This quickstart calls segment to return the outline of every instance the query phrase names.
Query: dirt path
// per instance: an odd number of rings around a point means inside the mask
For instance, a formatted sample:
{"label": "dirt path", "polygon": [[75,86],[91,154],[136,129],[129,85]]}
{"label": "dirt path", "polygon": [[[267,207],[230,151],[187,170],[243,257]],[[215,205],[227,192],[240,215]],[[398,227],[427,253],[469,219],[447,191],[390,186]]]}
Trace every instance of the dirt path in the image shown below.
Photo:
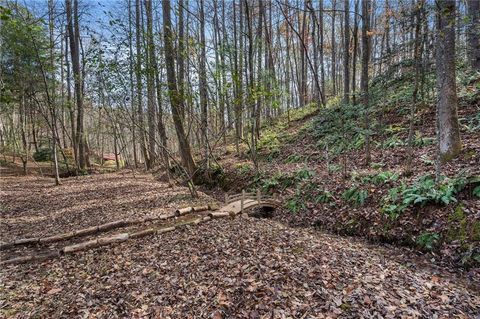
{"label": "dirt path", "polygon": [[[133,240],[40,263],[8,266],[0,270],[0,317],[102,317],[217,318],[295,318],[422,317],[426,318],[445,317],[474,318],[480,314],[480,294],[464,280],[459,280],[447,273],[412,263],[408,265],[394,255],[394,250],[304,229],[291,228],[273,220],[249,218],[217,220],[194,226],[187,226],[173,232]],[[67,180],[58,188],[50,187],[49,180],[30,178],[3,179],[1,184],[2,198],[1,227],[2,240],[28,235],[59,232],[110,221],[123,216],[135,217],[162,213],[166,210],[189,204],[188,190],[180,188],[170,189],[146,176],[110,174]],[[201,195],[201,201],[209,201],[206,195]]]}

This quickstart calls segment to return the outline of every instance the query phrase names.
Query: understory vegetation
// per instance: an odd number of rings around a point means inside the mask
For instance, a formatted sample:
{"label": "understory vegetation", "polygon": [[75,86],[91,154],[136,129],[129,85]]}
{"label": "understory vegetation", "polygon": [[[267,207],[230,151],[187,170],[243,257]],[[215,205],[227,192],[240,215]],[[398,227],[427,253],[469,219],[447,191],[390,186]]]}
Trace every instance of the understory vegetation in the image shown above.
{"label": "understory vegetation", "polygon": [[[414,158],[412,172],[405,172],[406,155],[408,148],[408,126],[413,86],[412,71],[407,68],[397,77],[386,76],[372,81],[372,102],[368,111],[371,116],[369,130],[364,129],[363,110],[359,105],[343,104],[340,99],[330,100],[326,107],[313,114],[303,111],[293,112],[296,122],[288,123],[285,118],[280,118],[262,132],[259,148],[264,160],[260,166],[260,171],[256,174],[252,165],[247,162],[238,165],[230,173],[247,182],[238,187],[258,188],[267,193],[278,193],[286,195],[285,212],[281,219],[296,225],[312,225],[344,234],[366,236],[374,240],[403,243],[426,252],[442,252],[449,259],[464,267],[478,266],[480,261],[480,217],[478,213],[480,197],[480,179],[478,162],[479,142],[474,136],[480,134],[479,90],[480,78],[474,76],[461,66],[458,70],[459,78],[460,119],[462,133],[465,137],[464,151],[456,167],[446,166],[438,181],[435,173],[436,151],[435,127],[432,120],[434,96],[427,92],[424,103],[416,109],[412,143]],[[371,138],[373,158],[368,168],[362,165],[366,134]]]}

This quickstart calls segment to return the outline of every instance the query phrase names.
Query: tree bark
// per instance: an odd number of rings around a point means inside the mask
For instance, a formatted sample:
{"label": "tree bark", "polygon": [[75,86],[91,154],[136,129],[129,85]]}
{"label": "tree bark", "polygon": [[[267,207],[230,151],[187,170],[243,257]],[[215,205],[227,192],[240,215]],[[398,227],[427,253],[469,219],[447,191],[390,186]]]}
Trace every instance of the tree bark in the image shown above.
{"label": "tree bark", "polygon": [[156,126],[155,127],[156,111],[157,107],[155,97],[155,66],[156,62],[155,57],[155,49],[153,35],[153,23],[152,0],[145,0],[145,5],[147,25],[147,46],[146,50],[147,56],[147,97],[148,129],[148,152],[147,169],[152,169],[155,164],[156,157],[155,148],[156,142],[155,138]]}
{"label": "tree bark", "polygon": [[203,153],[205,164],[205,172],[207,173],[209,169],[209,158],[208,135],[208,89],[207,85],[206,72],[206,51],[205,28],[204,0],[200,0],[200,12],[199,16],[200,20],[200,45],[199,66],[199,83],[201,115],[201,127],[203,143]]}
{"label": "tree bark", "polygon": [[147,165],[148,160],[148,156],[145,141],[145,131],[143,111],[142,98],[142,68],[141,45],[142,40],[141,31],[141,5],[140,0],[136,0],[135,5],[136,8],[135,13],[136,51],[136,66],[135,70],[136,76],[136,82],[137,112],[138,112],[137,116],[139,131],[138,137],[140,141],[141,152],[144,159],[144,165]]}
{"label": "tree bark", "polygon": [[467,15],[468,19],[467,34],[467,56],[471,69],[475,71],[480,71],[480,20],[479,22],[480,14],[480,0],[467,0]]}
{"label": "tree bark", "polygon": [[461,150],[461,145],[457,109],[458,103],[456,89],[455,54],[455,0],[436,0],[436,24],[437,28],[436,37],[436,59],[437,81],[438,100],[437,105],[437,128],[439,159],[439,163],[443,163],[450,160],[458,155]]}
{"label": "tree bark", "polygon": [[370,52],[370,42],[368,33],[369,29],[369,24],[370,0],[364,0],[362,3],[362,14],[363,18],[362,31],[362,63],[361,84],[360,82],[361,90],[361,98],[364,109],[365,146],[365,151],[366,155],[365,160],[365,164],[368,166],[371,160],[370,147],[370,128],[369,121],[370,123],[369,107],[368,84],[369,76],[368,72],[369,68]]}
{"label": "tree bark", "polygon": [[172,115],[176,133],[177,135],[182,162],[187,172],[192,178],[195,173],[196,166],[191,153],[190,145],[185,134],[181,115],[181,111],[183,108],[183,102],[179,94],[176,81],[173,42],[173,36],[170,12],[171,11],[170,0],[162,0],[164,32],[164,49],[167,77],[167,82],[172,111]]}
{"label": "tree bark", "polygon": [[349,71],[350,63],[350,33],[349,31],[350,25],[349,1],[350,0],[344,0],[344,11],[345,9],[344,16],[344,94],[343,103],[348,104],[350,100],[350,70]]}
{"label": "tree bark", "polygon": [[83,122],[84,122],[83,94],[82,83],[82,75],[80,69],[80,37],[79,32],[78,9],[78,0],[74,0],[73,11],[73,17],[72,14],[72,9],[71,0],[66,0],[66,11],[70,45],[70,49],[74,79],[75,93],[77,108],[76,139],[78,150],[78,164],[81,169],[85,169],[86,162],[85,155],[85,142]]}

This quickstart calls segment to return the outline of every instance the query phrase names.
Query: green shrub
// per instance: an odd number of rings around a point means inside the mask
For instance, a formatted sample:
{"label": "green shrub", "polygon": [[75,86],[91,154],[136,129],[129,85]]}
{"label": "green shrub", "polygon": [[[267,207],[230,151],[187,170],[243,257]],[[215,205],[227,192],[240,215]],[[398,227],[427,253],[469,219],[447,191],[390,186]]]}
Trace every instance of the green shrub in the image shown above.
{"label": "green shrub", "polygon": [[429,137],[425,137],[418,131],[415,132],[415,137],[413,143],[414,146],[419,147],[435,144],[435,138]]}
{"label": "green shrub", "polygon": [[395,148],[400,146],[404,146],[406,144],[397,136],[399,135],[393,135],[387,139],[381,144],[382,148]]}
{"label": "green shrub", "polygon": [[367,190],[363,190],[359,188],[356,186],[352,186],[352,187],[346,190],[342,193],[342,197],[345,201],[353,203],[356,205],[363,205],[365,202],[368,196],[368,192]]}
{"label": "green shrub", "polygon": [[425,232],[418,236],[416,240],[416,244],[422,248],[427,250],[431,250],[436,246],[438,246],[441,237],[438,233],[432,232]]}
{"label": "green shrub", "polygon": [[424,206],[431,203],[446,205],[457,202],[456,195],[465,185],[466,179],[460,177],[453,179],[445,179],[442,183],[437,184],[432,176],[427,175],[420,178],[410,186],[406,186],[403,182],[400,186],[390,189],[387,194],[382,200],[384,204],[381,211],[393,218],[397,218],[405,209],[411,206]]}
{"label": "green shrub", "polygon": [[473,189],[473,195],[477,197],[478,198],[480,198],[480,185],[476,187]]}
{"label": "green shrub", "polygon": [[311,170],[306,169],[302,169],[300,170],[299,170],[294,173],[295,175],[295,179],[298,181],[305,180],[310,178],[314,176],[315,176],[315,172]]}
{"label": "green shrub", "polygon": [[38,162],[43,162],[50,161],[51,159],[51,154],[52,150],[48,148],[40,148],[39,150],[33,153],[33,159]]}
{"label": "green shrub", "polygon": [[358,179],[364,184],[368,184],[373,183],[371,184],[379,185],[398,180],[399,174],[394,172],[386,171],[381,171],[381,172],[360,177],[356,175],[352,176],[354,180]]}
{"label": "green shrub", "polygon": [[251,164],[247,163],[238,163],[240,164],[236,164],[235,167],[239,174],[241,175],[245,175],[252,171],[253,168],[252,168]]}
{"label": "green shrub", "polygon": [[325,190],[320,190],[319,194],[316,196],[315,201],[317,203],[328,203],[332,201],[333,200],[333,196],[329,191]]}
{"label": "green shrub", "polygon": [[327,168],[330,173],[333,173],[338,172],[342,170],[342,165],[336,164],[332,164],[328,165],[328,168]]}
{"label": "green shrub", "polygon": [[287,163],[297,163],[303,161],[304,157],[302,155],[292,154],[293,155],[288,156],[286,160],[284,161]]}
{"label": "green shrub", "polygon": [[299,212],[301,210],[306,208],[304,203],[303,200],[297,197],[292,197],[294,198],[289,199],[286,204],[286,208],[291,212],[295,214]]}

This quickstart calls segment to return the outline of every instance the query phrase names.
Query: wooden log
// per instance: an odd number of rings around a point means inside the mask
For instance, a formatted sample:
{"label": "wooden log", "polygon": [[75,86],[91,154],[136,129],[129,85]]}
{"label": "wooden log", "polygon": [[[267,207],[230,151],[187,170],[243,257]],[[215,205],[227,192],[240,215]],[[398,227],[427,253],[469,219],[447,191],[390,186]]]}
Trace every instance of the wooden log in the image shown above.
{"label": "wooden log", "polygon": [[203,222],[204,222],[203,218],[197,218],[199,219],[195,219],[193,222],[193,224],[197,225]]}
{"label": "wooden log", "polygon": [[213,212],[209,214],[210,217],[214,219],[220,218],[231,217],[230,212]]}
{"label": "wooden log", "polygon": [[127,233],[121,233],[113,236],[100,238],[97,241],[99,246],[107,245],[112,243],[125,241],[129,238],[129,234]]}
{"label": "wooden log", "polygon": [[120,227],[125,226],[126,223],[125,220],[117,220],[119,221],[115,221],[100,225],[101,226],[98,226],[99,231],[105,231]]}
{"label": "wooden log", "polygon": [[201,218],[197,218],[197,219],[190,220],[185,222],[180,223],[178,226],[185,226],[195,224],[197,224],[197,221],[200,220],[201,220]]}
{"label": "wooden log", "polygon": [[32,261],[33,257],[32,255],[28,255],[28,256],[17,257],[12,259],[6,260],[0,262],[1,265],[14,264],[26,263],[27,262]]}
{"label": "wooden log", "polygon": [[170,227],[164,228],[158,230],[157,233],[158,234],[160,234],[172,231],[176,229],[176,227],[174,226]]}
{"label": "wooden log", "polygon": [[[68,232],[70,233],[66,233],[52,236],[43,238],[41,238],[39,242],[41,243],[45,243],[54,242],[65,240],[75,237],[75,232]],[[98,230],[96,227],[95,232],[99,231]]]}
{"label": "wooden log", "polygon": [[88,241],[77,244],[66,246],[62,248],[63,253],[71,253],[83,250],[87,250],[86,249],[95,247],[98,243],[98,240],[91,240],[89,241]]}
{"label": "wooden log", "polygon": [[156,229],[151,228],[130,234],[129,238],[138,238],[150,235],[156,233]]}
{"label": "wooden log", "polygon": [[206,211],[209,210],[209,205],[201,205],[203,206],[199,206],[193,207],[193,211],[196,212]]}
{"label": "wooden log", "polygon": [[173,218],[179,216],[174,212],[172,213],[164,214],[159,217],[158,219],[161,220],[165,220]]}
{"label": "wooden log", "polygon": [[216,203],[211,203],[208,205],[208,209],[211,210],[217,210],[219,209],[219,205]]}
{"label": "wooden log", "polygon": [[34,243],[38,243],[39,242],[39,238],[25,238],[23,239],[19,239],[14,241],[14,245],[22,245]]}
{"label": "wooden log", "polygon": [[93,234],[99,231],[99,227],[97,226],[93,226],[91,227],[79,230],[74,232],[74,235],[79,237],[88,235]]}
{"label": "wooden log", "polygon": [[194,210],[194,208],[192,207],[184,207],[186,208],[177,209],[175,212],[176,216],[186,215],[185,214],[195,211]]}
{"label": "wooden log", "polygon": [[42,261],[54,258],[60,256],[60,252],[58,251],[52,251],[52,252],[41,254],[35,255],[31,255],[13,258],[8,260],[1,261],[0,264],[1,265],[15,264],[19,264],[36,261]]}

